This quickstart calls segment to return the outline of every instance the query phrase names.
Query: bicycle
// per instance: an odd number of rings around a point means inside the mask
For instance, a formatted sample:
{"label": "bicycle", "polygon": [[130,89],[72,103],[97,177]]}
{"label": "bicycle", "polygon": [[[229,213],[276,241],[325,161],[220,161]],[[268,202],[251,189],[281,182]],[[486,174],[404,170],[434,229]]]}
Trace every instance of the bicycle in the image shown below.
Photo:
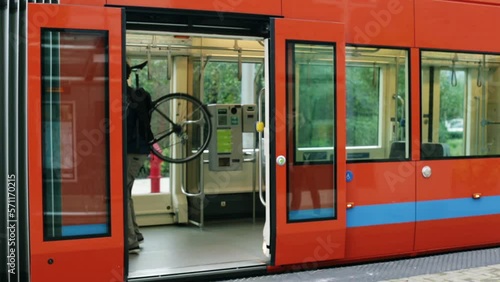
{"label": "bicycle", "polygon": [[[151,123],[156,125],[150,127],[154,138],[150,143],[151,152],[162,160],[173,163],[185,163],[195,159],[204,152],[211,139],[212,126],[209,112],[206,106],[198,99],[190,95],[183,93],[172,93],[161,97],[152,102],[152,106],[150,110]],[[136,89],[140,89],[139,78],[138,72],[147,66],[148,60],[138,65],[130,67],[135,76],[136,82]]]}

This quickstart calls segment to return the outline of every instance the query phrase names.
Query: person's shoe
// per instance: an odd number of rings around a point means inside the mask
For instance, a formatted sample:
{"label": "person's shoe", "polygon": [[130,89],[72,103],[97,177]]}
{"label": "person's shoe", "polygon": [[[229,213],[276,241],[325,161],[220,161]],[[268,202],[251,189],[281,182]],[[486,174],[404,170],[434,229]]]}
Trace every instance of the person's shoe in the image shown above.
{"label": "person's shoe", "polygon": [[144,238],[142,234],[140,233],[136,233],[136,236],[139,243],[140,244],[144,242]]}
{"label": "person's shoe", "polygon": [[141,248],[137,245],[138,246],[129,247],[129,254],[138,254],[141,250]]}

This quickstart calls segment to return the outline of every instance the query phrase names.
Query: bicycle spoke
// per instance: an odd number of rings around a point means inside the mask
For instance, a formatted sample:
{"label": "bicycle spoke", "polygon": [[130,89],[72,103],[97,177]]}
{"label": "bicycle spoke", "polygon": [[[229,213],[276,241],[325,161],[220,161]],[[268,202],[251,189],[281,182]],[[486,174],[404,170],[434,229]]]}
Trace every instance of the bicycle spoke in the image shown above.
{"label": "bicycle spoke", "polygon": [[154,154],[165,161],[173,163],[184,163],[193,160],[203,153],[203,151],[208,145],[210,139],[211,127],[211,123],[210,116],[207,110],[199,100],[189,95],[181,93],[167,94],[155,102],[155,107],[152,113],[152,118],[156,120],[158,126],[154,128],[155,143],[164,148],[162,151],[153,151]]}
{"label": "bicycle spoke", "polygon": [[174,130],[172,130],[164,134],[157,138],[155,136],[154,141],[153,143],[155,143],[169,136],[173,133],[174,133]]}
{"label": "bicycle spoke", "polygon": [[170,143],[170,147],[180,144],[186,141],[186,139],[185,138],[181,138],[180,140],[171,144]]}
{"label": "bicycle spoke", "polygon": [[201,115],[200,119],[203,119],[203,114],[201,112],[197,112],[200,111],[198,110],[203,111],[199,109],[202,109],[202,106],[198,106],[195,110],[194,108],[189,115],[186,115],[186,119],[190,118],[196,113],[200,113],[200,117]]}
{"label": "bicycle spoke", "polygon": [[165,114],[157,108],[153,109],[157,112],[170,123],[173,125],[175,125],[175,123]]}

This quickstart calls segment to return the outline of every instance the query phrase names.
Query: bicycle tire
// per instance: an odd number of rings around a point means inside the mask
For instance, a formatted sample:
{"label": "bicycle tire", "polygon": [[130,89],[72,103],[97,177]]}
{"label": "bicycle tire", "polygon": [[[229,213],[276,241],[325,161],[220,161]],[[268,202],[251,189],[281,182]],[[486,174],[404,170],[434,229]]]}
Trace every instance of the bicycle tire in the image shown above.
{"label": "bicycle tire", "polygon": [[[153,102],[153,106],[150,113],[153,123],[155,119],[162,118],[167,122],[159,125],[164,125],[167,129],[162,131],[158,128],[152,127],[154,139],[150,147],[153,154],[165,161],[173,163],[185,163],[196,159],[207,147],[211,139],[212,126],[209,112],[206,106],[201,101],[194,97],[184,93],[173,93],[164,96]],[[154,148],[154,144],[158,144],[161,148],[161,152]]]}

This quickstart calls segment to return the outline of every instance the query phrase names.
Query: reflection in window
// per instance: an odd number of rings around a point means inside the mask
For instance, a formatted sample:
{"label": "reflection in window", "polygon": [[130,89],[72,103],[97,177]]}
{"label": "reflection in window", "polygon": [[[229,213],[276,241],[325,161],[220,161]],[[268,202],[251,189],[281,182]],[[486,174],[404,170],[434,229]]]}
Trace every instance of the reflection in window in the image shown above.
{"label": "reflection in window", "polygon": [[336,193],[334,180],[335,176],[335,75],[334,71],[335,47],[331,44],[314,44],[287,42],[287,128],[289,144],[288,153],[293,159],[288,169],[288,221],[295,221],[325,219],[331,219],[336,217],[335,202]]}
{"label": "reflection in window", "polygon": [[399,49],[387,49],[372,47],[361,47],[347,46],[346,51],[346,91],[347,159],[361,161],[368,159],[407,159],[409,155],[408,136],[409,129],[407,124],[409,110],[408,95],[409,84],[408,79],[408,65],[407,61],[408,51]]}
{"label": "reflection in window", "polygon": [[491,55],[466,53],[423,51],[421,55],[422,81],[421,89],[422,111],[421,123],[422,133],[421,159],[434,158],[491,155],[500,155],[500,126],[499,128],[500,114],[497,109],[500,104],[500,91],[497,86],[500,76],[498,69],[500,62],[500,55]]}
{"label": "reflection in window", "polygon": [[295,58],[295,62],[297,69],[297,78],[296,85],[299,94],[297,98],[295,107],[296,121],[296,135],[298,146],[302,148],[321,147],[333,147],[334,125],[332,122],[334,117],[334,97],[332,94],[334,90],[333,64],[319,59],[311,59],[309,56],[298,53]]}
{"label": "reflection in window", "polygon": [[105,33],[42,30],[42,121],[42,167],[44,222],[44,236],[46,240],[75,237],[106,236],[110,233],[109,172],[109,140],[107,103],[108,105],[108,48],[108,40]]}
{"label": "reflection in window", "polygon": [[[294,103],[289,105],[289,115],[293,117],[294,130],[293,137],[296,149],[293,155],[296,162],[310,161],[321,162],[329,162],[334,159],[333,154],[335,131],[335,125],[334,120],[335,116],[334,75],[334,48],[330,45],[319,45],[297,44],[288,46],[294,50],[287,50],[293,53],[293,62],[289,62],[289,73],[293,73],[293,79],[294,91],[289,94],[294,96],[287,103]],[[289,87],[289,92],[293,89]]]}

